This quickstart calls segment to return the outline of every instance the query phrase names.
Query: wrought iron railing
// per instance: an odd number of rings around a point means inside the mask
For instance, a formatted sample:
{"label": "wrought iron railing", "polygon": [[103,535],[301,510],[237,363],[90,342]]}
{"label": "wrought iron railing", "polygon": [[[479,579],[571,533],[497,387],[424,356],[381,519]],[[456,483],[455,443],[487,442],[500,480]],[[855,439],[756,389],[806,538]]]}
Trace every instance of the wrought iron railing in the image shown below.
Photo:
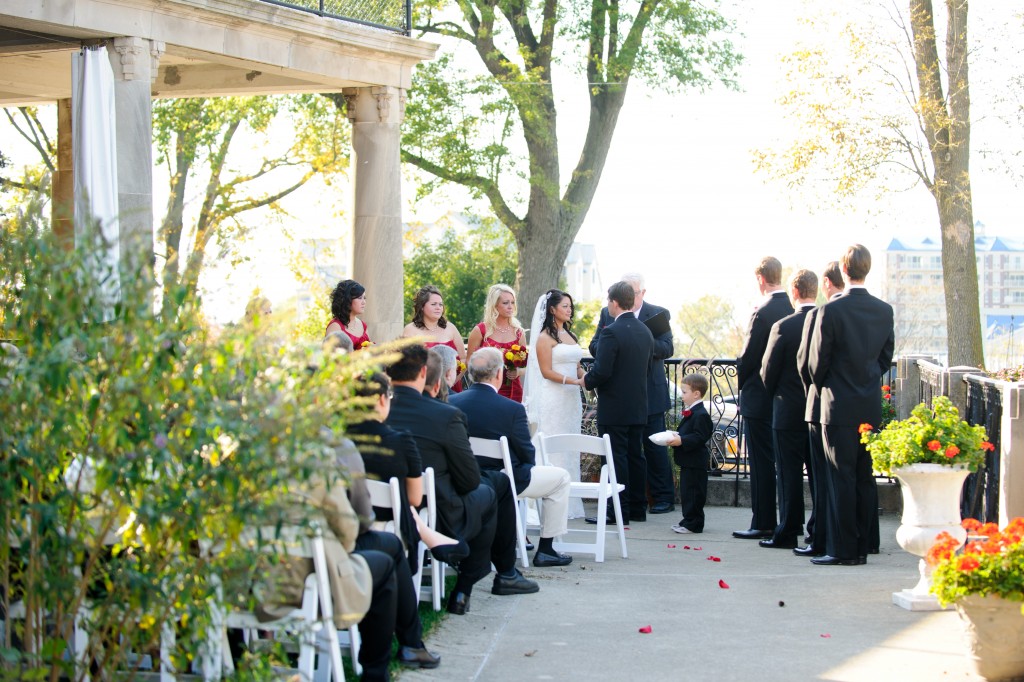
{"label": "wrought iron railing", "polygon": [[320,16],[342,20],[409,35],[411,31],[411,0],[259,0],[267,3],[316,14]]}
{"label": "wrought iron railing", "polygon": [[964,378],[967,385],[967,408],[965,418],[972,424],[984,426],[989,440],[996,448],[986,453],[985,467],[967,477],[963,488],[961,502],[961,513],[964,518],[973,518],[988,522],[999,523],[999,486],[1000,478],[1001,426],[1003,413],[1002,396],[1002,382],[977,375],[968,375]]}

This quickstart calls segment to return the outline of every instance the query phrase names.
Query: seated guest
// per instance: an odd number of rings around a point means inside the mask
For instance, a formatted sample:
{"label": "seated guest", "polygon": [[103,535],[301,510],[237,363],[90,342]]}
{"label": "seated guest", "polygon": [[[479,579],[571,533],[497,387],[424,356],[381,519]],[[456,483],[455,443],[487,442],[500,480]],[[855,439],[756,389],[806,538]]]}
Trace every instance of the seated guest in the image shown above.
{"label": "seated guest", "polygon": [[[422,539],[437,559],[450,564],[456,564],[468,555],[468,547],[463,543],[426,528],[421,536],[419,529],[421,522],[416,511],[423,501],[423,484],[421,459],[415,441],[407,433],[395,431],[383,423],[389,415],[393,394],[390,380],[384,372],[374,371],[362,377],[356,389],[356,396],[374,399],[370,416],[365,421],[350,425],[347,430],[357,445],[368,475],[375,479],[387,482],[393,477],[398,478],[403,510],[400,527],[408,554],[411,573],[418,571],[418,543]],[[392,519],[392,509],[374,508],[376,519],[386,521]]]}
{"label": "seated guest", "polygon": [[340,351],[346,353],[353,353],[354,347],[350,337],[342,331],[331,331],[325,337],[322,345],[323,351]]}
{"label": "seated guest", "polygon": [[[444,361],[439,353],[435,353],[434,349],[428,350],[426,381],[424,389],[424,394],[431,398],[437,399],[442,402],[448,402],[449,391],[444,378]],[[452,350],[445,346],[448,350]]]}
{"label": "seated guest", "polygon": [[[388,680],[393,636],[399,640],[398,658],[403,664],[425,668],[437,668],[441,659],[424,648],[417,599],[401,541],[396,535],[366,529],[373,516],[365,486],[362,462],[351,442],[344,439],[334,444],[338,462],[331,462],[331,469],[342,468],[350,479],[351,497],[343,479],[335,475],[314,477],[292,487],[292,495],[300,505],[313,505],[314,519],[319,516],[322,523],[329,582],[333,598],[335,627],[343,629],[358,621],[362,638],[359,660],[364,669],[362,680]],[[312,559],[290,557],[272,567],[258,592],[257,616],[263,620],[280,619],[301,603],[305,577],[313,571]]]}
{"label": "seated guest", "polygon": [[473,584],[489,574],[492,561],[497,571],[491,592],[500,595],[533,593],[539,591],[539,586],[521,575],[515,568],[515,502],[508,480],[495,482],[482,478],[480,469],[469,445],[465,415],[456,408],[422,395],[426,380],[427,349],[419,344],[403,348],[399,360],[386,369],[394,384],[394,396],[387,422],[388,426],[411,434],[419,449],[423,466],[434,469],[439,531],[464,541],[469,545],[469,555],[459,564],[457,580],[447,606],[449,612],[462,615],[468,611]]}
{"label": "seated guest", "polygon": [[[468,372],[472,384],[468,389],[452,398],[451,403],[465,413],[468,420],[468,435],[472,437],[496,440],[504,435],[508,440],[517,495],[543,499],[541,519],[541,537],[533,562],[536,567],[564,566],[572,563],[572,557],[554,551],[552,544],[555,537],[565,534],[567,530],[568,502],[570,478],[567,471],[559,467],[535,466],[535,450],[531,442],[526,411],[522,404],[497,393],[504,380],[504,363],[500,350],[492,347],[479,348],[470,358]],[[489,458],[478,458],[478,462],[485,474],[494,474],[503,478],[501,461]]]}
{"label": "seated guest", "polygon": [[431,353],[437,354],[442,359],[442,372],[441,370],[442,382],[446,389],[446,395],[452,393],[451,388],[456,385],[461,363],[460,362],[457,352],[448,346],[437,345],[429,349]]}

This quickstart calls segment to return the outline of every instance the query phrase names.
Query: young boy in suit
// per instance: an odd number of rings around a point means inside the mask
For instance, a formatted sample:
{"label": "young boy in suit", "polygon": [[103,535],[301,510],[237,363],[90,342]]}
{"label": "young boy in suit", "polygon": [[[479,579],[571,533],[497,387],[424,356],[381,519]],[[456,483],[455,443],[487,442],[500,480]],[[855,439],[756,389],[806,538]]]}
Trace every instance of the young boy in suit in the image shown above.
{"label": "young boy in suit", "polygon": [[709,386],[707,378],[699,374],[688,374],[681,380],[680,395],[685,407],[682,412],[677,435],[667,443],[673,447],[673,459],[680,468],[679,487],[683,519],[671,528],[674,532],[682,534],[702,533],[705,521],[704,510],[707,494],[708,479],[707,468],[709,457],[708,442],[713,434],[713,422],[702,402]]}

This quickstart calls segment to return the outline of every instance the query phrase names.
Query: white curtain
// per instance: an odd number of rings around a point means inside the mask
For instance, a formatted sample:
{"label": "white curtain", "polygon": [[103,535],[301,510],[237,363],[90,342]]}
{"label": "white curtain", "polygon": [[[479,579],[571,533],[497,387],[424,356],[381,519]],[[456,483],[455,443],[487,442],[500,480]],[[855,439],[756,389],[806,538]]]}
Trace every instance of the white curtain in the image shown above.
{"label": "white curtain", "polygon": [[105,46],[85,48],[72,56],[72,121],[74,188],[75,247],[85,254],[95,279],[100,283],[99,312],[104,322],[114,317],[114,306],[120,297],[119,259],[120,254],[114,77]]}

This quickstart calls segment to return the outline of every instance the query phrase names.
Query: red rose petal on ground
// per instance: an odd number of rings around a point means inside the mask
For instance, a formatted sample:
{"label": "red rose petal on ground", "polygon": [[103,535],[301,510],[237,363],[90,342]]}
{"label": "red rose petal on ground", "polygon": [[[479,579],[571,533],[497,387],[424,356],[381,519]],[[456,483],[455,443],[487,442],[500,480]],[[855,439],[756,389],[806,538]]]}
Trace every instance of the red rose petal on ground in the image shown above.
{"label": "red rose petal on ground", "polygon": [[685,544],[683,548],[687,550],[691,549],[691,547],[687,545],[686,546]]}
{"label": "red rose petal on ground", "polygon": [[693,547],[693,550],[696,551],[701,551],[702,549],[702,547]]}
{"label": "red rose petal on ground", "polygon": [[667,544],[667,548],[672,549],[676,548],[676,545],[674,544]]}
{"label": "red rose petal on ground", "polygon": [[721,558],[716,556],[710,555],[707,558],[707,560],[716,562],[720,562]]}
{"label": "red rose petal on ground", "polygon": [[652,626],[650,625],[645,625],[647,626],[640,627],[638,631],[641,633],[648,634],[652,632]]}
{"label": "red rose petal on ground", "polygon": [[720,588],[725,589],[729,589],[730,587],[725,581],[720,579],[718,583]]}
{"label": "red rose petal on ground", "polygon": [[820,635],[821,638],[831,638],[831,635],[827,633],[825,633]]}

